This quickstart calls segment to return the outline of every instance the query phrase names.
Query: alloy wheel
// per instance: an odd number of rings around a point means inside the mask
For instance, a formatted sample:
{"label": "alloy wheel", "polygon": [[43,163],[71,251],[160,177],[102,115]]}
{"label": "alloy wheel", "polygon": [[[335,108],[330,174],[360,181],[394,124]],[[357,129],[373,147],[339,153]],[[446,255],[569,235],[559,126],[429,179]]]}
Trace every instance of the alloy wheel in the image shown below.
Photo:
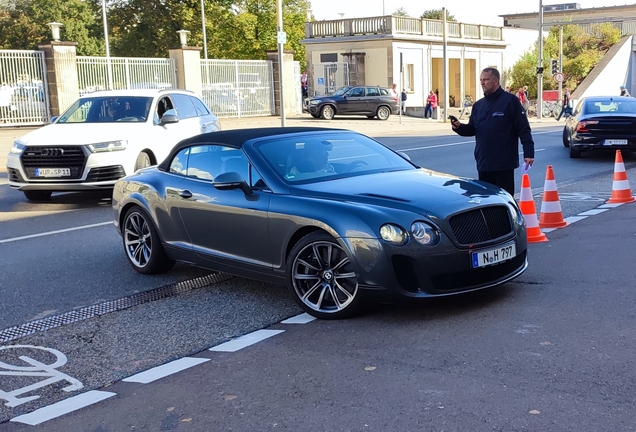
{"label": "alloy wheel", "polygon": [[326,105],[322,108],[321,113],[321,117],[326,120],[330,120],[334,117],[335,113],[334,109],[331,105]]}
{"label": "alloy wheel", "polygon": [[379,108],[378,107],[377,114],[378,119],[382,120],[386,120],[388,119],[390,115],[390,111],[389,110],[386,106],[383,106]]}
{"label": "alloy wheel", "polygon": [[126,252],[130,260],[136,267],[141,268],[145,267],[149,263],[152,253],[152,237],[149,225],[144,216],[139,213],[135,212],[129,215],[125,222],[124,229],[124,241]]}
{"label": "alloy wheel", "polygon": [[302,248],[293,260],[291,277],[294,290],[298,298],[309,308],[315,311],[326,314],[332,314],[343,311],[356,299],[358,292],[357,279],[351,261],[343,249],[336,244],[328,241],[315,241]]}

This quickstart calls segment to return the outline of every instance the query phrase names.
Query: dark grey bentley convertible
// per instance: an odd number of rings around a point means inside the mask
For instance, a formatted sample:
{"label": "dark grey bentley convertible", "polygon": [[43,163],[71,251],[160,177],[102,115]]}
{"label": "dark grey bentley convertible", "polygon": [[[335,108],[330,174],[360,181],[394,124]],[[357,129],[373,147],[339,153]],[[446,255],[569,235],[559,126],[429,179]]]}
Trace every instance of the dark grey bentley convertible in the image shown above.
{"label": "dark grey bentley convertible", "polygon": [[267,282],[286,284],[295,300],[307,313],[319,318],[342,318],[353,314],[364,296],[388,302],[400,297],[444,296],[491,287],[513,279],[526,269],[526,234],[522,214],[511,195],[493,185],[423,169],[373,139],[351,131],[317,128],[275,128],[214,132],[181,141],[158,167],[147,168],[120,180],[113,190],[114,223],[121,234],[128,262],[140,273],[150,274],[169,270],[178,261]]}

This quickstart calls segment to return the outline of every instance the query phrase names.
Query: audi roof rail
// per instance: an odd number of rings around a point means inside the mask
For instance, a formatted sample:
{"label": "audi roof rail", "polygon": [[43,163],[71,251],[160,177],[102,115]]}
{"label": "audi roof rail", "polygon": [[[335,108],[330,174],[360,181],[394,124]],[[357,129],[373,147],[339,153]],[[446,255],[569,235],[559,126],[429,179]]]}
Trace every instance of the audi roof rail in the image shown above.
{"label": "audi roof rail", "polygon": [[166,88],[158,90],[161,94],[161,92],[170,91],[174,91],[176,90],[189,93],[196,94],[194,91],[189,90],[185,89],[173,88]]}

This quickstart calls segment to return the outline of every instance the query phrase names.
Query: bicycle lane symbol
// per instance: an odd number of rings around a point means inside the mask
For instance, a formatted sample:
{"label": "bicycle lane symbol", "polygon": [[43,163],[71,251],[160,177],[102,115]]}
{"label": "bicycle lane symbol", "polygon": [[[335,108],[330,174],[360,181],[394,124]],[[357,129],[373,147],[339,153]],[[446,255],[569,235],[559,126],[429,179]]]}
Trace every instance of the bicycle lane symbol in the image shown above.
{"label": "bicycle lane symbol", "polygon": [[42,377],[46,379],[34,384],[10,391],[0,388],[0,399],[7,401],[4,406],[14,407],[39,398],[39,395],[17,398],[21,395],[55,383],[61,381],[66,381],[71,384],[61,390],[68,392],[75,391],[83,388],[83,384],[74,378],[55,369],[67,364],[67,357],[59,351],[51,348],[37,346],[23,345],[13,345],[11,346],[1,346],[0,351],[17,349],[28,350],[41,350],[49,353],[55,356],[56,360],[51,364],[45,364],[26,355],[19,356],[18,358],[31,366],[18,366],[5,363],[0,360],[0,376]]}

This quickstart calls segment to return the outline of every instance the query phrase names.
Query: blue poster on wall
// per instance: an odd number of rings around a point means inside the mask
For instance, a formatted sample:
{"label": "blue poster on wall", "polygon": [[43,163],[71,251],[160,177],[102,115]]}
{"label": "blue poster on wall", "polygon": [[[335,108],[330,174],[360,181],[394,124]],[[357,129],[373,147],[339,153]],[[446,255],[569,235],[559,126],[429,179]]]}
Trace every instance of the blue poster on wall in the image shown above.
{"label": "blue poster on wall", "polygon": [[320,85],[324,85],[324,78],[321,77],[317,79],[317,84]]}

